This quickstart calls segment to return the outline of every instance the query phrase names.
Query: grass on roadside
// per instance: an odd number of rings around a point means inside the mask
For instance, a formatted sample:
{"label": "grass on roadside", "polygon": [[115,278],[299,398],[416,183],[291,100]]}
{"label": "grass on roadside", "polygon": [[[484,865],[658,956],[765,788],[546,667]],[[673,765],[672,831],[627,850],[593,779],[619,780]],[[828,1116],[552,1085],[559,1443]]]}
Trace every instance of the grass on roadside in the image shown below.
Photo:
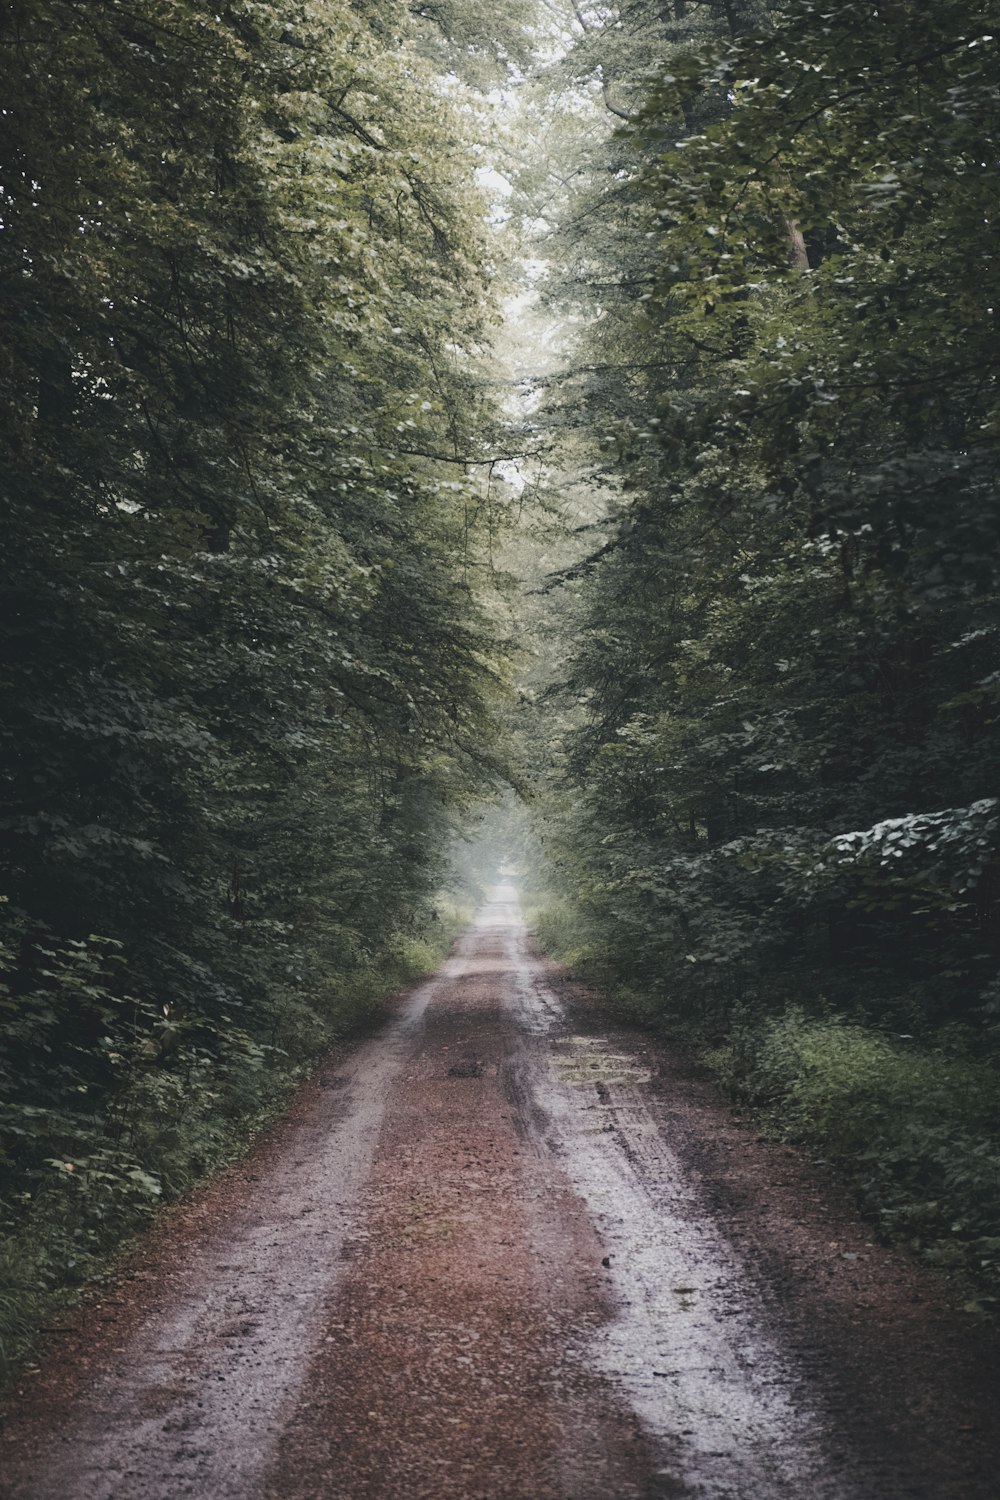
{"label": "grass on roadside", "polygon": [[889,1037],[839,1016],[814,1018],[796,1008],[780,1016],[737,1021],[725,1042],[702,1053],[706,1061],[734,1097],[758,1109],[774,1132],[817,1149],[851,1177],[865,1206],[887,1238],[906,1241],[929,1262],[969,1269],[984,1283],[1000,1285],[1000,1076],[988,1063],[963,1055],[952,1046],[927,1047],[906,1039]]}

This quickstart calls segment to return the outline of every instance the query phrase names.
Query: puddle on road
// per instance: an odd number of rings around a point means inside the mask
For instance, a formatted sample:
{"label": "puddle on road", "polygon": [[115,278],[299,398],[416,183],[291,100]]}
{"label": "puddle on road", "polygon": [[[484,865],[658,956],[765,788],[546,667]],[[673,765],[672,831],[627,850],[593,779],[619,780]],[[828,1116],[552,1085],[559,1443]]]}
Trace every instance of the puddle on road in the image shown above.
{"label": "puddle on road", "polygon": [[591,1086],[649,1082],[651,1075],[649,1069],[637,1064],[633,1058],[606,1050],[609,1045],[604,1038],[573,1037],[555,1043],[561,1050],[550,1059],[550,1065],[562,1082]]}
{"label": "puddle on road", "polygon": [[824,1448],[824,1427],[793,1364],[767,1332],[767,1316],[742,1261],[710,1220],[652,1113],[648,1096],[649,1069],[612,1048],[606,1039],[558,1035],[566,1014],[524,949],[524,928],[512,923],[508,937],[509,963],[519,1022],[539,1043],[527,1065],[529,1091],[544,1125],[543,1134],[600,1231],[619,1308],[618,1316],[577,1355],[588,1367],[596,1366],[631,1405],[659,1451],[661,1496],[725,1500],[859,1500],[857,1489],[831,1471]]}

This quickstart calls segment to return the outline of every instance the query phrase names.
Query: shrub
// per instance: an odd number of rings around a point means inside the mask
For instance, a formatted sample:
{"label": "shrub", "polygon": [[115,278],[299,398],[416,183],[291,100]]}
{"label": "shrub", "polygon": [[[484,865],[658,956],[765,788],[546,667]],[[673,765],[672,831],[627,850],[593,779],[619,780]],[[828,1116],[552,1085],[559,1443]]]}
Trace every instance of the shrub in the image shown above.
{"label": "shrub", "polygon": [[778,1019],[739,1022],[725,1045],[706,1053],[706,1059],[737,1097],[760,1108],[781,1135],[815,1147],[846,1170],[859,1186],[863,1201],[887,1236],[907,1238],[929,1258],[941,1263],[965,1262],[992,1278],[1000,1274],[1000,1076],[989,1064],[939,1048],[932,1051],[904,1038],[886,1036],[836,1016],[816,1020],[793,1008]]}
{"label": "shrub", "polygon": [[[215,1023],[199,1017],[164,1027],[162,1014],[122,990],[116,946],[100,940],[48,949],[45,986],[16,994],[0,987],[9,1050],[0,1071],[0,1377],[24,1355],[40,1322],[99,1270],[106,1255],[146,1224],[161,1203],[175,1199],[227,1160],[239,1154],[262,1125],[273,1118],[314,1059],[337,1038],[370,1021],[393,991],[435,969],[462,924],[464,914],[448,907],[429,925],[386,936],[379,955],[357,955],[350,970],[330,973],[317,994],[284,992],[273,999],[273,1017],[266,1026],[255,1018],[256,1037],[225,1014]],[[46,1038],[57,1018],[65,1029],[68,1016],[80,1030],[72,1061],[54,1070]]]}

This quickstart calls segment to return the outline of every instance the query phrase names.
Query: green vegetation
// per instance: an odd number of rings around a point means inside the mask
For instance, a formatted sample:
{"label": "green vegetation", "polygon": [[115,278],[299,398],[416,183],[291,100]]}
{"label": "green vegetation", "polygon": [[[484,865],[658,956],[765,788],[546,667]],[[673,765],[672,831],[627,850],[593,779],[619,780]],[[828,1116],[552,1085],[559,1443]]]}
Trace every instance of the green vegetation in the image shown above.
{"label": "green vegetation", "polygon": [[777,1018],[734,1021],[726,1044],[706,1057],[738,1097],[764,1110],[781,1133],[814,1146],[854,1176],[864,1202],[887,1234],[918,1240],[931,1262],[947,1265],[969,1264],[994,1282],[1000,1271],[1000,1158],[996,1130],[1000,1101],[1000,1080],[994,1067],[938,1046],[933,1052],[914,1047],[912,1041],[882,1037],[865,1026],[834,1017],[819,1020],[792,1009]]}
{"label": "green vegetation", "polygon": [[[115,1070],[115,1088],[98,1111],[87,1097],[94,1089],[75,1081],[90,1076],[87,1059],[24,1075],[24,1088],[4,1099],[4,1127],[30,1189],[8,1202],[0,1247],[0,1370],[17,1362],[39,1327],[89,1279],[107,1268],[108,1256],[149,1221],[160,1204],[177,1198],[204,1176],[244,1152],[259,1130],[273,1122],[317,1057],[335,1041],[379,1019],[387,996],[435,970],[470,914],[443,904],[437,921],[423,933],[384,939],[380,955],[342,975],[331,974],[323,993],[275,1013],[274,1026],[266,1043],[222,1017],[215,1033],[203,1024],[199,1040],[176,1038],[153,1016],[135,1018],[129,1046],[109,1059]],[[55,1025],[77,1002],[85,967],[92,992],[101,982],[89,957],[73,947],[53,956],[53,979],[41,998]],[[12,1061],[31,1060],[31,1050],[17,1045],[33,1018],[31,1000],[22,1003],[22,1026],[10,1028]],[[58,1149],[60,1156],[38,1160],[44,1149]],[[50,1059],[66,1049],[50,1044]]]}
{"label": "green vegetation", "polygon": [[[0,1221],[0,1338],[12,1349],[47,1298],[230,1151],[316,1054],[440,951],[450,929],[441,896],[459,832],[504,785],[523,795],[493,820],[531,876],[544,939],[650,1019],[699,1040],[733,1090],[855,1174],[887,1230],[992,1268],[999,1243],[996,1068],[1000,1050],[1000,620],[998,159],[1000,68],[989,6],[979,1],[623,0],[618,4],[272,0],[10,0],[0,24],[6,95],[0,126],[2,576],[8,644],[0,670]],[[538,367],[492,353],[513,256],[524,255],[520,310],[496,347],[532,336]],[[512,179],[503,214],[478,187],[500,164]],[[526,584],[516,633],[498,559]],[[473,885],[488,862],[485,838],[456,861]]]}
{"label": "green vegetation", "polygon": [[978,1253],[1000,1234],[996,1183],[1000,825],[997,713],[1000,264],[996,252],[1000,64],[989,7],[974,0],[877,5],[784,3],[586,6],[557,83],[572,74],[613,124],[564,185],[549,295],[589,321],[565,377],[545,390],[554,474],[561,450],[609,497],[560,571],[568,670],[552,661],[530,725],[538,807],[534,879],[556,896],[542,930],[642,1008],[710,1044],[735,1086],[779,1111],[785,1127],[851,1165],[887,1222],[923,1241],[953,1235]]}
{"label": "green vegetation", "polygon": [[[398,6],[310,0],[295,4],[15,0],[0,22],[5,80],[0,252],[3,281],[3,582],[9,646],[0,669],[3,872],[0,912],[0,1210],[16,1281],[58,1285],[231,1149],[240,1123],[273,1104],[302,1063],[429,958],[424,949],[455,823],[498,775],[493,717],[505,677],[504,610],[491,594],[485,494],[469,467],[492,450],[483,369],[496,280],[473,174],[480,104],[448,69],[468,54],[481,74],[496,49],[450,38]],[[19,1289],[1,1303],[17,1328],[31,1313]]]}

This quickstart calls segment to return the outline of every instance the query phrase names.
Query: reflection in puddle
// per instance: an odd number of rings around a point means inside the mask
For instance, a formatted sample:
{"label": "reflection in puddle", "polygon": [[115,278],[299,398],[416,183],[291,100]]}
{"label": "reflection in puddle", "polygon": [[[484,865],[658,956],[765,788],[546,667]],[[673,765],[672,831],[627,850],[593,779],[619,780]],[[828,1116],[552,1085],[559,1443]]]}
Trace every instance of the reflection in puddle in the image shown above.
{"label": "reflection in puddle", "polygon": [[633,1058],[609,1051],[606,1039],[571,1037],[554,1043],[562,1050],[550,1059],[550,1065],[563,1082],[586,1085],[648,1082],[651,1076],[649,1069],[635,1062]]}

